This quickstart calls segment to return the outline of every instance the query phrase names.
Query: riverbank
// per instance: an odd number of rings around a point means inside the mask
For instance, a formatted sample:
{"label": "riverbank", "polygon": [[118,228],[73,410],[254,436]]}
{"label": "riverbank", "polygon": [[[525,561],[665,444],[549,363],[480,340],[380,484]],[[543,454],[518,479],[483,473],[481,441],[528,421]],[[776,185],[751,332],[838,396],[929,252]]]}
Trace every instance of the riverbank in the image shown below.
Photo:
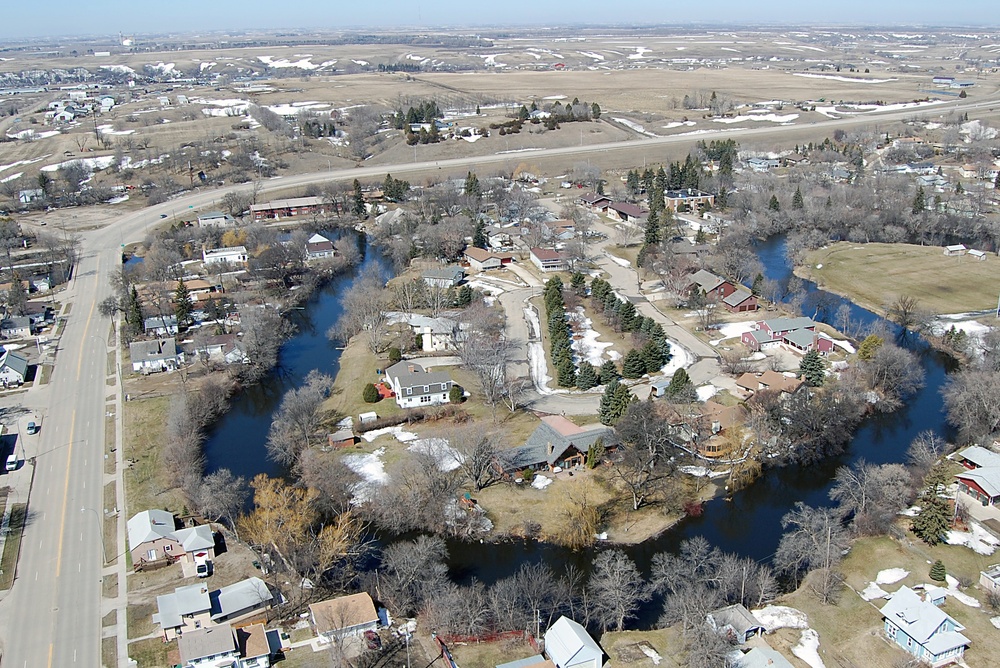
{"label": "riverbank", "polygon": [[806,253],[804,263],[793,268],[795,275],[814,282],[822,289],[841,296],[875,313],[883,313],[887,304],[904,295],[917,298],[921,308],[934,314],[963,313],[993,308],[996,303],[995,279],[997,258],[990,257],[980,261],[968,255],[946,256],[941,247],[878,243],[862,244],[839,242]]}

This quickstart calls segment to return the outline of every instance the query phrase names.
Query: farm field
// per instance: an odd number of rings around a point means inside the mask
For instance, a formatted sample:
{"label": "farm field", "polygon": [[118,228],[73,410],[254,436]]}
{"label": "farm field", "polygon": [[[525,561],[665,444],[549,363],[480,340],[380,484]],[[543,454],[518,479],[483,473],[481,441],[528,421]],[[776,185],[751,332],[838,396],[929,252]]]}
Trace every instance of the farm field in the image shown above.
{"label": "farm field", "polygon": [[955,257],[944,256],[942,247],[879,243],[861,244],[840,242],[807,254],[806,265],[800,269],[803,275],[817,282],[820,287],[844,296],[876,312],[901,295],[916,297],[923,308],[935,314],[964,312],[988,309],[995,306],[1000,288],[998,258],[991,253],[981,262],[969,256]]}

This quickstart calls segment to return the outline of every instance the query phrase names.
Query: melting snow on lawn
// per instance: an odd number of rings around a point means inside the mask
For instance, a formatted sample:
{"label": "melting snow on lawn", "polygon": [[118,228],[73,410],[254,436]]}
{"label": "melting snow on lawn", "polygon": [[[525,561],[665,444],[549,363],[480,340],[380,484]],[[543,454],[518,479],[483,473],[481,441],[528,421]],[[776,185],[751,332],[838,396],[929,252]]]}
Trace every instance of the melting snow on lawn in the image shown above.
{"label": "melting snow on lawn", "polygon": [[888,596],[888,593],[882,589],[879,585],[874,582],[870,582],[866,588],[860,594],[865,601],[869,601],[880,598],[884,598]]}
{"label": "melting snow on lawn", "polygon": [[718,393],[718,388],[711,384],[707,384],[696,388],[696,394],[699,401],[705,402]]}
{"label": "melting snow on lawn", "polygon": [[898,80],[894,78],[886,79],[870,79],[846,77],[841,76],[820,74],[808,73],[797,73],[792,73],[793,76],[813,78],[825,79],[850,83],[873,84],[886,83]]}
{"label": "melting snow on lawn", "polygon": [[650,658],[654,665],[659,665],[662,658],[652,647],[646,644],[639,644],[638,646],[641,651]]}
{"label": "melting snow on lawn", "polygon": [[806,614],[796,609],[786,606],[768,605],[761,609],[751,611],[755,617],[761,622],[769,633],[777,629],[784,628],[807,629],[808,625]]}
{"label": "melting snow on lawn", "polygon": [[456,450],[450,446],[447,439],[439,438],[415,439],[407,449],[412,452],[427,454],[431,455],[435,460],[439,469],[446,472],[451,471],[459,467],[463,459],[462,455]]}
{"label": "melting snow on lawn", "polygon": [[414,441],[418,438],[415,433],[404,431],[401,426],[394,426],[368,431],[361,435],[363,439],[370,443],[379,437],[385,435],[389,435],[393,436],[399,441],[405,443]]}
{"label": "melting snow on lawn", "polygon": [[[599,333],[592,328],[592,320],[585,316],[583,307],[576,307],[575,312],[567,314],[571,327],[575,333],[571,345],[572,350],[576,352],[579,360],[588,362],[598,368],[605,360],[605,349],[612,347],[612,343],[598,341]],[[613,360],[621,356],[614,351],[607,351],[607,357]]]}
{"label": "melting snow on lawn", "polygon": [[611,119],[629,128],[638,133],[653,137],[658,137],[655,133],[646,130],[642,125],[623,118],[614,117]]}
{"label": "melting snow on lawn", "polygon": [[673,121],[675,122],[670,122],[663,126],[661,126],[665,129],[671,129],[684,126],[695,126],[697,122],[693,121]]}
{"label": "melting snow on lawn", "polygon": [[16,167],[24,165],[29,165],[42,160],[49,156],[47,155],[40,158],[29,160],[22,160],[18,161],[8,164],[0,165],[0,172]]}
{"label": "melting snow on lawn", "polygon": [[981,607],[979,601],[972,597],[962,592],[958,591],[958,582],[953,576],[947,575],[947,587],[942,587],[934,584],[924,583],[916,586],[922,588],[930,594],[940,591],[969,607],[977,608]]}
{"label": "melting snow on lawn", "polygon": [[992,555],[1000,543],[999,541],[977,524],[971,523],[971,532],[948,531],[946,538],[946,543],[953,545],[964,545],[973,549],[976,553],[984,555]]}
{"label": "melting snow on lawn", "polygon": [[616,264],[623,267],[630,267],[631,263],[627,260],[614,255],[609,253],[605,253],[606,257],[607,257]]}
{"label": "melting snow on lawn", "polygon": [[540,474],[536,474],[531,482],[531,486],[536,489],[542,490],[552,483],[552,479],[546,477]]}
{"label": "melting snow on lawn", "polygon": [[41,171],[48,172],[54,172],[73,163],[80,162],[93,171],[107,169],[114,161],[114,156],[104,156],[100,157],[80,159],[76,160],[72,160],[53,165],[49,165],[41,168]]}
{"label": "melting snow on lawn", "polygon": [[347,467],[361,477],[364,480],[354,487],[354,502],[359,503],[365,501],[369,497],[369,493],[372,486],[385,484],[388,480],[381,457],[385,452],[385,448],[381,448],[369,454],[356,454],[346,455],[341,459]]}
{"label": "melting snow on lawn", "polygon": [[713,118],[713,122],[729,124],[751,121],[764,121],[782,124],[787,124],[799,117],[799,114],[788,114],[784,115],[772,114],[756,114],[754,115],[745,115],[726,118]]}
{"label": "melting snow on lawn", "polygon": [[668,340],[670,347],[671,358],[668,363],[661,368],[661,373],[666,376],[672,376],[678,369],[690,366],[693,362],[688,351],[672,340]]}
{"label": "melting snow on lawn", "polygon": [[814,630],[808,628],[802,631],[801,637],[799,643],[791,650],[793,654],[807,664],[812,668],[825,668],[825,664],[820,657],[818,652],[819,644],[819,634]]}
{"label": "melting snow on lawn", "polygon": [[975,320],[962,321],[958,322],[951,321],[947,323],[939,319],[933,322],[931,327],[932,333],[939,336],[943,334],[953,326],[957,331],[962,331],[971,336],[979,336],[991,329],[988,325],[985,325]]}
{"label": "melting snow on lawn", "polygon": [[18,172],[0,179],[0,183],[6,183],[15,180],[19,178],[23,175],[23,172]]}
{"label": "melting snow on lawn", "polygon": [[715,340],[710,341],[710,345],[717,346],[725,339],[742,337],[742,334],[753,330],[756,321],[742,321],[744,322],[727,323],[718,328],[720,338]]}
{"label": "melting snow on lawn", "polygon": [[880,584],[893,584],[903,579],[910,574],[909,572],[901,568],[890,568],[878,572],[875,583]]}
{"label": "melting snow on lawn", "polygon": [[29,140],[33,141],[43,139],[61,134],[59,130],[53,130],[36,132],[34,129],[27,129],[12,134],[8,133],[7,138]]}

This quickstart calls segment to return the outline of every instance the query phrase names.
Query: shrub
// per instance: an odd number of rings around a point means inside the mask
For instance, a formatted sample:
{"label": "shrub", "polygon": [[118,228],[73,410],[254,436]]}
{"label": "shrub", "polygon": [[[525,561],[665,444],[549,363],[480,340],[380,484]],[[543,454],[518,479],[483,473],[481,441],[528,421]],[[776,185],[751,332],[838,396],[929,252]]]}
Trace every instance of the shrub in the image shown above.
{"label": "shrub", "polygon": [[388,351],[388,356],[390,363],[394,364],[400,362],[402,358],[402,355],[400,349],[396,347],[391,347]]}
{"label": "shrub", "polygon": [[449,401],[454,404],[461,403],[464,399],[464,388],[457,384],[453,384],[449,392]]}
{"label": "shrub", "polygon": [[931,579],[937,582],[945,582],[947,573],[945,566],[941,560],[936,560],[930,569],[929,574]]}
{"label": "shrub", "polygon": [[380,393],[373,383],[368,383],[364,385],[363,394],[363,400],[369,404],[378,402],[380,399]]}

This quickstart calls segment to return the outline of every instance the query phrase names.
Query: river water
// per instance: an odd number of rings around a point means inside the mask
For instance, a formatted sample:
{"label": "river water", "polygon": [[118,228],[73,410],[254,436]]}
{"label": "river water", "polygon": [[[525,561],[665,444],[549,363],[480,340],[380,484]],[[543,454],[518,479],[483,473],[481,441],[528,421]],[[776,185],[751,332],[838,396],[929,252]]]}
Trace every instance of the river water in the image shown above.
{"label": "river water", "polygon": [[[843,455],[805,468],[793,466],[768,470],[758,481],[729,500],[718,498],[707,503],[702,517],[686,519],[657,538],[624,549],[646,574],[653,555],[663,551],[675,551],[682,540],[700,535],[722,550],[766,561],[773,555],[781,535],[780,519],[799,501],[814,506],[831,505],[828,495],[836,469],[862,458],[875,463],[902,462],[909,443],[924,429],[948,435],[940,391],[948,372],[955,367],[951,358],[933,351],[923,340],[910,338],[925,373],[925,386],[898,411],[865,419]],[[340,353],[325,337],[326,330],[340,316],[340,296],[358,273],[354,272],[335,279],[309,303],[297,322],[300,331],[282,348],[281,367],[268,381],[236,398],[230,411],[219,423],[205,446],[209,472],[223,466],[249,478],[257,473],[280,474],[279,468],[267,459],[264,444],[272,413],[286,388],[294,387],[314,368],[335,375]],[[467,581],[474,577],[488,584],[513,573],[524,563],[545,562],[558,572],[571,563],[587,573],[593,555],[592,551],[575,552],[553,545],[522,541],[495,544],[449,541],[450,571],[455,580]],[[807,282],[806,312],[828,322],[841,304],[848,303],[853,321],[868,323],[878,319],[876,315]],[[787,282],[792,274],[785,257],[785,240],[778,236],[760,244],[757,250],[767,278]],[[659,612],[655,605],[647,605],[637,621],[641,628],[653,622]],[[366,248],[365,264],[389,265],[375,249]]]}

